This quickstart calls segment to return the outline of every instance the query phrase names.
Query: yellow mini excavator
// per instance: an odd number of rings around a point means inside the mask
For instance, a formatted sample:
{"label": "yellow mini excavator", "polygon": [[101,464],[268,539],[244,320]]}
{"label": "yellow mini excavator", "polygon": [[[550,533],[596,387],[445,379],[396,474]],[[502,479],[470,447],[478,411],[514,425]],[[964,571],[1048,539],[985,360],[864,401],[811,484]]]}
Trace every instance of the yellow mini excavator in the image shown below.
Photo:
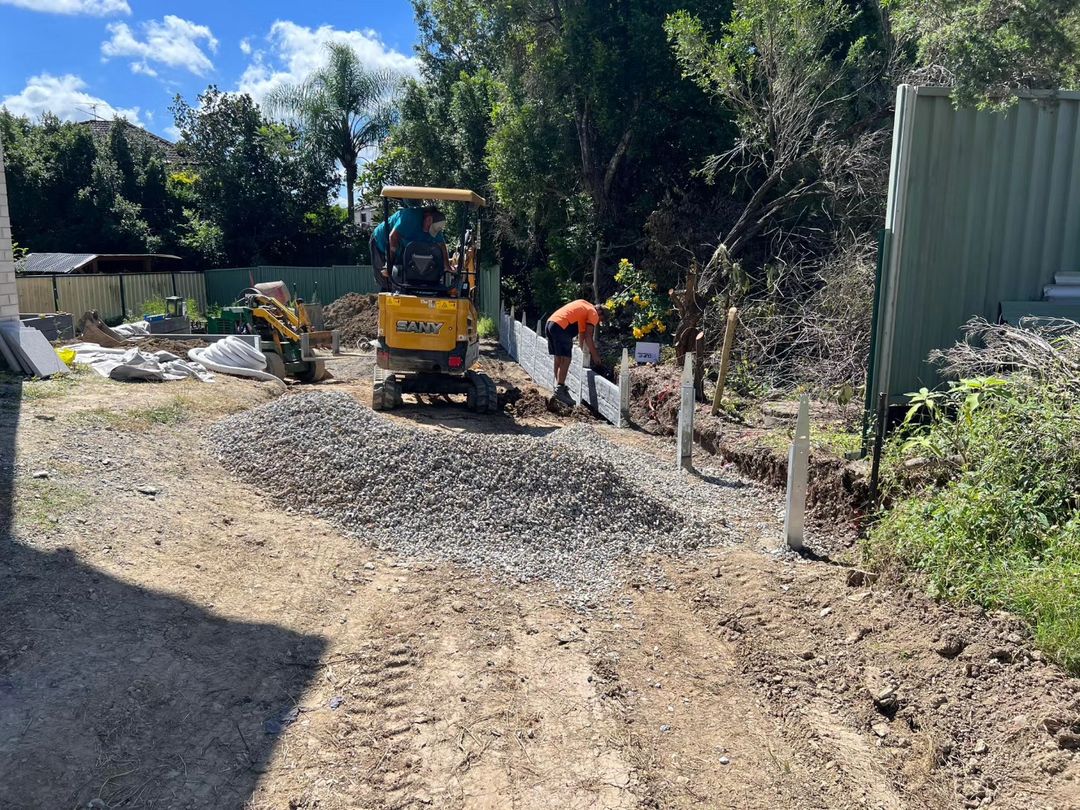
{"label": "yellow mini excavator", "polygon": [[379,294],[375,376],[372,407],[376,410],[393,409],[401,404],[403,394],[466,394],[468,407],[479,414],[497,411],[497,388],[487,375],[470,370],[479,358],[478,311],[476,306],[477,258],[480,242],[478,209],[486,204],[484,199],[470,190],[421,187],[389,186],[382,188],[384,221],[390,221],[392,203],[454,203],[457,208],[458,241],[450,267],[446,265],[442,242],[414,240],[400,250],[390,271],[390,290]]}

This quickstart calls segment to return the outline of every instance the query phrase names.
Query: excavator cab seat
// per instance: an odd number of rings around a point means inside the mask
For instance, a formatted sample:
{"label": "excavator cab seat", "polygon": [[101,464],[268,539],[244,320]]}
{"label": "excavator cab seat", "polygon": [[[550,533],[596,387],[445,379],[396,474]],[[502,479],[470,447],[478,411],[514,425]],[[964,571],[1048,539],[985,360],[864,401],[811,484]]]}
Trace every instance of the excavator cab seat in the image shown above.
{"label": "excavator cab seat", "polygon": [[441,243],[413,241],[406,248],[401,265],[394,268],[392,277],[397,288],[403,293],[422,295],[445,295],[447,291],[446,272],[442,247]]}

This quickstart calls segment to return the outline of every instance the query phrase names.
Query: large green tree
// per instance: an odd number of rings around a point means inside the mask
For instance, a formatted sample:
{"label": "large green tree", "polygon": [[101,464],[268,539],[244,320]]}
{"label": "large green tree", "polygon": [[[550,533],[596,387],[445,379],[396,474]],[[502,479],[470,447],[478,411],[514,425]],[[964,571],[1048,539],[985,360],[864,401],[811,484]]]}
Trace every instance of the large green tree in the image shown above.
{"label": "large green tree", "polygon": [[298,257],[312,256],[314,244],[328,237],[327,230],[341,229],[328,212],[330,194],[336,185],[332,157],[315,143],[302,141],[298,133],[289,126],[268,121],[250,96],[223,93],[212,86],[200,96],[196,107],[177,97],[173,109],[181,137],[178,148],[192,167],[185,177],[191,200],[187,229],[190,243],[214,244],[227,262],[239,265],[296,261]]}
{"label": "large green tree", "polygon": [[[643,220],[671,186],[677,186],[725,137],[723,114],[710,107],[700,89],[680,79],[678,64],[666,45],[662,20],[680,5],[668,0],[625,0],[602,2],[579,0],[514,0],[496,5],[475,0],[415,0],[421,36],[422,81],[407,91],[401,122],[391,135],[383,169],[389,175],[416,172],[427,178],[457,178],[483,190],[495,204],[490,213],[496,229],[505,278],[525,296],[538,295],[542,309],[590,279],[598,240],[602,246],[602,263],[608,280],[621,253],[640,241]],[[694,8],[708,19],[720,14],[727,5],[701,2]]]}
{"label": "large green tree", "polygon": [[1038,90],[1075,89],[1080,81],[1080,5],[1074,0],[894,0],[889,6],[897,36],[913,45],[918,68],[908,78],[918,83],[945,84],[952,86],[957,103],[982,106],[1008,105],[1018,91],[1034,89]]}
{"label": "large green tree", "polygon": [[285,115],[297,124],[302,134],[313,150],[333,155],[342,167],[346,187],[349,222],[354,221],[354,192],[360,159],[364,152],[378,145],[388,132],[396,113],[395,98],[403,78],[391,70],[375,69],[367,66],[350,46],[339,43],[327,43],[328,62],[300,84],[281,87],[269,97],[269,106],[274,112]]}
{"label": "large green tree", "polygon": [[45,115],[38,124],[0,110],[0,137],[4,140],[7,157],[7,174],[14,234],[23,246],[32,251],[90,252],[141,252],[176,249],[174,225],[179,212],[168,192],[163,151],[148,138],[144,138],[123,121],[116,121],[104,139],[96,141],[89,128]]}

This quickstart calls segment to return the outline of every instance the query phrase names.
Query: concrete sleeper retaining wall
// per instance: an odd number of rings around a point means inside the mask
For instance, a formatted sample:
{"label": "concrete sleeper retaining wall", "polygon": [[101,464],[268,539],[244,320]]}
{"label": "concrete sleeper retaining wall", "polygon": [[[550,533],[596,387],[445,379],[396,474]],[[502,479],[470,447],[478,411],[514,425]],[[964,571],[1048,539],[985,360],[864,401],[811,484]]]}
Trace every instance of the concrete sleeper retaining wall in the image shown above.
{"label": "concrete sleeper retaining wall", "polygon": [[[626,415],[629,411],[628,393],[618,385],[598,375],[586,365],[586,357],[579,347],[575,345],[566,384],[573,399],[594,409],[613,425],[622,427],[627,425]],[[543,321],[538,322],[535,332],[524,323],[524,314],[520,322],[504,310],[500,313],[499,334],[500,344],[538,385],[554,390],[555,385],[552,358],[548,353]]]}

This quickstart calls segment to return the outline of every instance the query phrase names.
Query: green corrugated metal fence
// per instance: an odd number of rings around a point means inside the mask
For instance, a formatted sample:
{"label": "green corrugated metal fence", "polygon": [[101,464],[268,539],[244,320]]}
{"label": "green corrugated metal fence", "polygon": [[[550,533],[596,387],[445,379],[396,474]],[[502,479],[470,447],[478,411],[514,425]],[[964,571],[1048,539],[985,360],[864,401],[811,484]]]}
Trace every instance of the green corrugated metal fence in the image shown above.
{"label": "green corrugated metal fence", "polygon": [[[328,267],[293,267],[271,266],[217,269],[200,272],[19,276],[17,282],[21,313],[69,312],[78,318],[89,309],[97,310],[102,318],[110,322],[139,317],[150,300],[175,295],[196,301],[199,312],[205,314],[209,305],[225,306],[235,301],[242,290],[256,283],[283,281],[307,302],[329,303],[348,293],[374,293],[378,291],[370,266],[337,266]],[[478,302],[480,311],[498,321],[500,300],[500,274],[497,266],[482,269],[478,281]]]}
{"label": "green corrugated metal fence", "polygon": [[1001,301],[1037,301],[1057,271],[1080,271],[1080,93],[1023,97],[1008,113],[955,109],[944,89],[901,86],[898,92],[876,332],[868,395],[885,390],[893,399],[924,384],[932,388],[941,381],[926,359],[931,350],[950,346],[961,336],[960,325],[975,315],[996,321]]}
{"label": "green corrugated metal fence", "polygon": [[283,281],[300,297],[309,302],[329,303],[348,293],[373,293],[377,291],[371,267],[338,265],[330,267],[304,267],[264,266],[241,268],[213,269],[205,272],[206,295],[209,303],[224,306],[234,302],[242,290],[256,283]]}
{"label": "green corrugated metal fence", "polygon": [[[205,272],[206,297],[210,304],[225,306],[235,301],[241,291],[255,283],[283,281],[305,301],[328,303],[350,292],[371,294],[378,292],[371,266],[352,266],[337,265],[330,267],[307,267],[265,266],[238,268],[212,269]],[[482,313],[498,320],[500,308],[500,270],[498,266],[481,268],[477,284],[478,307]]]}
{"label": "green corrugated metal fence", "polygon": [[499,265],[480,268],[477,284],[478,290],[478,298],[477,302],[480,313],[489,317],[497,324],[499,323],[501,308],[501,277]]}

